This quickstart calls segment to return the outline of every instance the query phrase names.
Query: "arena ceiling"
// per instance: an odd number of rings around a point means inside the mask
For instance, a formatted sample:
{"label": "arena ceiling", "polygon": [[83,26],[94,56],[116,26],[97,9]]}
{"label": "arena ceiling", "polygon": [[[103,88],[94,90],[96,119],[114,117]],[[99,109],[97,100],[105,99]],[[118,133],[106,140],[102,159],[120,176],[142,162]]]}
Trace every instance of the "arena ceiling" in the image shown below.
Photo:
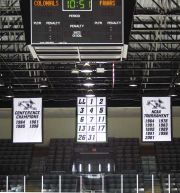
{"label": "arena ceiling", "polygon": [[[180,0],[137,0],[130,37],[129,42],[127,59],[118,62],[90,63],[92,72],[87,74],[82,72],[84,65],[83,63],[56,61],[38,61],[34,60],[26,44],[19,2],[19,0],[0,0],[0,71],[1,75],[0,80],[0,107],[10,107],[12,99],[7,97],[7,92],[11,92],[16,97],[43,97],[44,103],[46,107],[61,106],[74,106],[76,102],[76,97],[85,95],[88,89],[83,84],[89,76],[95,85],[91,88],[96,96],[107,96],[109,106],[141,106],[141,96],[166,96],[175,91],[177,96],[172,97],[173,105],[180,106],[180,86],[178,86],[179,77],[180,55]],[[129,86],[133,79],[138,86],[134,87]],[[45,89],[41,87],[45,80],[48,85]]]}

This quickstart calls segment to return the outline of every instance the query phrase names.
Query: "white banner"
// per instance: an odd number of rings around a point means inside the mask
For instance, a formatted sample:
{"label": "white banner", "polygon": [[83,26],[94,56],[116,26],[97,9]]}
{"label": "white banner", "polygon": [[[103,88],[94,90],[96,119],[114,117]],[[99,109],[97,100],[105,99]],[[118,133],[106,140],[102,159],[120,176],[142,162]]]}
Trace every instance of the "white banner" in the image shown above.
{"label": "white banner", "polygon": [[106,97],[78,97],[77,100],[77,142],[84,142],[91,143],[106,142],[107,138],[106,123]]}
{"label": "white banner", "polygon": [[171,116],[172,118],[171,111],[171,98],[169,97],[142,97],[142,141],[145,142],[150,142],[167,141],[171,141],[172,137],[171,128]]}
{"label": "white banner", "polygon": [[14,98],[13,101],[13,142],[16,143],[42,143],[42,98]]}

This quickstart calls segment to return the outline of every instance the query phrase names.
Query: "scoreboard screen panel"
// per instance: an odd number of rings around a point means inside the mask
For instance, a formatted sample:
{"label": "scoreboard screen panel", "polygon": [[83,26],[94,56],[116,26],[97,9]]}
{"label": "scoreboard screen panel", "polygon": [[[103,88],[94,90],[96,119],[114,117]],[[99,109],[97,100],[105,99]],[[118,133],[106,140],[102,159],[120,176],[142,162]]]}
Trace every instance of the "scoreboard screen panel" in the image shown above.
{"label": "scoreboard screen panel", "polygon": [[31,14],[31,44],[59,44],[57,45],[78,44],[123,44],[124,40],[124,36],[123,32],[124,28],[123,15],[123,0],[30,0]]}
{"label": "scoreboard screen panel", "polygon": [[99,143],[106,142],[107,140],[106,120],[106,97],[78,97],[77,100],[77,137],[77,142],[92,143]]}
{"label": "scoreboard screen panel", "polygon": [[145,142],[150,142],[167,141],[171,141],[172,139],[172,123],[171,104],[171,98],[169,97],[142,97],[142,141]]}

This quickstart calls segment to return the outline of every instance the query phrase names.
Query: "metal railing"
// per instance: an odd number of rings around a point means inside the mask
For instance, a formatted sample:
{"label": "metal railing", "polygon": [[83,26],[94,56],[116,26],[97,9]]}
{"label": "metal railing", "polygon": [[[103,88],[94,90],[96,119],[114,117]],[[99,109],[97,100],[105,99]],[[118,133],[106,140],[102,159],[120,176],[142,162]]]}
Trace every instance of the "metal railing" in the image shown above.
{"label": "metal railing", "polygon": [[175,174],[144,174],[139,174],[77,174],[79,175],[71,174],[57,175],[47,174],[43,176],[22,176],[18,175],[4,176],[0,176],[0,192],[61,192],[78,192],[83,193],[87,192],[96,193],[122,193],[126,192],[133,193],[168,193],[175,192],[180,193],[180,188],[178,185],[178,181],[180,184],[180,174],[176,176]]}

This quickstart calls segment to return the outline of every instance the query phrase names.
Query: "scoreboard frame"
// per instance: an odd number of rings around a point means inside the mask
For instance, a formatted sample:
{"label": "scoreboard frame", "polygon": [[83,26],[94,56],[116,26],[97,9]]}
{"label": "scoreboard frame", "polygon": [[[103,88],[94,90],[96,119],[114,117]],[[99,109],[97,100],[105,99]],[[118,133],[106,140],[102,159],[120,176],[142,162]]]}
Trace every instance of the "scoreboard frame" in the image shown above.
{"label": "scoreboard frame", "polygon": [[[105,45],[110,46],[114,45],[116,46],[120,46],[124,45],[124,10],[125,12],[124,5],[124,0],[120,0],[122,1],[122,11],[121,9],[122,17],[122,24],[121,22],[122,28],[122,32],[121,30],[122,36],[122,42],[114,43],[97,43],[99,42],[93,43],[80,43],[64,42],[55,43],[53,42],[46,42],[38,43],[32,42],[32,22],[33,24],[32,17],[32,2],[33,0],[28,1],[30,2],[30,44],[32,45],[36,45],[43,46],[41,45],[52,46],[69,46],[67,45],[72,46],[81,45],[81,46],[85,45],[86,46],[91,45],[89,46],[94,45],[92,46],[101,45]],[[90,10],[91,11],[93,12],[93,4],[91,7],[92,10]],[[62,12],[67,12],[69,11],[63,11],[63,6],[62,8]],[[75,10],[71,10],[69,12],[74,12],[72,11],[76,12]],[[78,10],[77,12],[81,12],[83,12]],[[88,12],[89,12],[89,10],[87,11]],[[85,12],[86,12],[86,11],[82,11]],[[92,0],[91,1],[92,3]]]}

